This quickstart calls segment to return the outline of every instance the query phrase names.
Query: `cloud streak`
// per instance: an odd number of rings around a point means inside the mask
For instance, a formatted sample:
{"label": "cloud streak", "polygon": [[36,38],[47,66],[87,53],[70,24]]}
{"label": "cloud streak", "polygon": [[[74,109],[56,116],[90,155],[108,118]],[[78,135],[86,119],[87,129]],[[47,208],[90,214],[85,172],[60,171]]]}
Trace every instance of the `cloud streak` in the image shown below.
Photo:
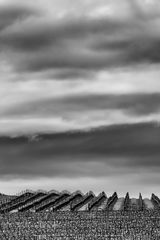
{"label": "cloud streak", "polygon": [[109,94],[81,94],[47,98],[27,101],[13,104],[6,107],[2,110],[0,115],[1,119],[0,124],[2,127],[1,133],[5,133],[5,129],[7,130],[6,134],[10,134],[14,135],[19,134],[34,134],[42,132],[48,132],[73,130],[77,129],[81,130],[101,126],[125,123],[130,123],[148,121],[159,121],[160,115],[160,93],[148,94],[140,94],[115,95]]}
{"label": "cloud streak", "polygon": [[7,111],[4,111],[3,116],[18,117],[24,116],[28,117],[37,116],[46,116],[62,115],[76,113],[82,113],[84,114],[90,111],[103,110],[121,110],[127,112],[132,115],[146,115],[146,116],[150,114],[159,112],[160,108],[160,93],[155,93],[153,94],[140,94],[118,95],[106,95],[101,94],[83,95],[68,96],[60,98],[52,98],[41,100],[36,101],[32,101],[22,104],[18,104]]}

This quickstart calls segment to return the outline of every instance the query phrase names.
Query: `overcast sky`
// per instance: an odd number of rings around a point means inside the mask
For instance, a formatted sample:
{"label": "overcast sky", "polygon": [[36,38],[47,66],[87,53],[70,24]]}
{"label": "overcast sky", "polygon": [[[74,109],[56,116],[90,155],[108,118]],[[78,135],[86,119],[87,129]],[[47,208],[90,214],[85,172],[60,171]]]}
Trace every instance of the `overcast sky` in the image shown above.
{"label": "overcast sky", "polygon": [[15,0],[0,0],[0,158],[0,191],[7,193],[17,192],[26,188],[36,189],[41,188],[50,190],[54,188],[58,190],[67,189],[72,191],[80,188],[84,192],[91,189],[96,192],[103,190],[109,193],[117,191],[122,195],[129,191],[136,197],[140,191],[147,197],[153,192],[158,194],[160,190],[159,184],[160,156],[160,132],[159,128],[160,112],[160,0],[154,0]]}

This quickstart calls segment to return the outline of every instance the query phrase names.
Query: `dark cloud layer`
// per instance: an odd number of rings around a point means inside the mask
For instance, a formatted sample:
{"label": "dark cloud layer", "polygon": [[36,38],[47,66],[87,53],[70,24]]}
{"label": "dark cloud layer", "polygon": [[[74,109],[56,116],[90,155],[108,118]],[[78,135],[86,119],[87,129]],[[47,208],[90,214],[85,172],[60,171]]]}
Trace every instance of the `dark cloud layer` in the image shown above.
{"label": "dark cloud layer", "polygon": [[[149,14],[147,15],[137,7],[134,7],[132,16],[125,19],[118,19],[114,17],[105,17],[96,19],[87,17],[82,17],[74,18],[65,17],[59,20],[46,17],[45,13],[38,17],[33,18],[27,21],[23,19],[19,19],[19,16],[24,16],[29,10],[24,7],[19,9],[15,9],[10,6],[8,10],[2,10],[1,15],[5,22],[4,25],[9,26],[6,30],[0,32],[0,44],[6,52],[6,57],[9,61],[11,56],[16,58],[16,61],[9,62],[19,71],[45,71],[58,68],[71,70],[72,69],[80,69],[84,70],[89,69],[93,69],[115,68],[125,66],[133,66],[138,64],[159,63],[160,59],[159,53],[160,45],[160,36],[157,32],[157,29],[160,23],[158,17],[156,18]],[[19,21],[18,24],[14,24],[10,26],[10,22],[16,20],[18,17]]]}
{"label": "dark cloud layer", "polygon": [[[6,137],[1,137],[0,142],[1,168],[0,172],[2,177],[6,175],[25,176],[30,176],[34,177],[39,176],[58,176],[65,177],[93,175],[99,177],[106,173],[110,169],[114,168],[114,171],[122,168],[124,173],[126,172],[135,171],[141,168],[143,173],[146,169],[151,171],[155,168],[159,169],[160,167],[159,159],[160,155],[160,128],[155,123],[151,124],[143,123],[142,124],[126,125],[119,125],[111,127],[98,129],[87,132],[80,132],[52,134],[35,136],[31,138],[23,137],[12,138]],[[84,166],[85,165],[91,167],[93,161],[93,166],[95,161],[98,164],[102,171],[97,171],[93,168],[90,168],[94,171],[86,172]],[[106,168],[106,172],[102,172],[104,168]]]}
{"label": "dark cloud layer", "polygon": [[160,94],[156,93],[152,94],[144,94],[140,94],[114,95],[99,95],[95,94],[89,95],[78,95],[59,98],[55,98],[33,101],[17,105],[16,106],[3,111],[2,114],[3,117],[34,117],[41,117],[45,115],[46,117],[53,116],[59,116],[66,117],[74,113],[85,114],[89,111],[108,110],[120,110],[124,111],[127,115],[142,116],[147,116],[155,113],[159,113],[160,109]]}
{"label": "dark cloud layer", "polygon": [[26,5],[27,6],[15,4],[14,5],[10,5],[2,6],[0,8],[0,31],[4,31],[4,29],[13,26],[16,22],[20,22],[19,23],[32,16],[37,16],[41,13],[35,9],[32,8]]}

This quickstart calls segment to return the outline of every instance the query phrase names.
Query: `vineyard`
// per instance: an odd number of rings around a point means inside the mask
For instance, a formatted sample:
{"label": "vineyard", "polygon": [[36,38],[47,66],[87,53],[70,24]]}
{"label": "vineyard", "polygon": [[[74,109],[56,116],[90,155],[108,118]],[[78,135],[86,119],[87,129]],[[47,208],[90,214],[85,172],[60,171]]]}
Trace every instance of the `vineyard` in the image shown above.
{"label": "vineyard", "polygon": [[103,192],[96,196],[92,191],[85,194],[79,191],[72,193],[65,191],[61,192],[53,191],[48,192],[40,191],[35,192],[31,191],[26,191],[11,198],[4,198],[1,200],[0,213],[0,233],[1,239],[28,239],[32,240],[36,239],[77,240],[117,239],[118,240],[122,239],[156,240],[160,239],[160,198],[153,193],[150,199],[143,199],[141,193],[138,199],[130,198],[129,193],[126,194],[126,196],[119,198],[116,192],[109,196],[107,196],[105,192]]}

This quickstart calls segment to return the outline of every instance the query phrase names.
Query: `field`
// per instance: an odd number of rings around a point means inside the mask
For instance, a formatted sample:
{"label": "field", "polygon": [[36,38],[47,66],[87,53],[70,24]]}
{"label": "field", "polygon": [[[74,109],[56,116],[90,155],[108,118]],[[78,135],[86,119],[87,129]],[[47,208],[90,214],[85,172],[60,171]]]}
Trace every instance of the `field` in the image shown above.
{"label": "field", "polygon": [[39,213],[14,213],[7,215],[1,217],[0,222],[1,220],[0,233],[1,239],[29,239],[27,240],[43,239],[50,240],[48,239],[65,240],[78,240],[86,239],[84,240],[111,239],[131,239],[156,240],[160,239],[160,212],[154,211],[145,211],[139,212],[135,211],[125,212],[118,211],[102,212],[88,212],[84,211],[71,213],[72,212],[66,212],[46,213],[47,212]]}
{"label": "field", "polygon": [[80,192],[71,193],[64,191],[60,193],[55,191],[48,192],[30,192],[26,191],[20,195],[3,199],[0,206],[0,239],[14,240],[49,240],[53,239],[58,240],[103,240],[107,239],[128,240],[160,240],[160,200],[156,195],[152,194],[151,199],[142,199],[141,193],[138,199],[134,198],[130,198],[128,192],[124,198],[118,198],[117,193],[113,193],[113,195],[109,197],[103,192],[96,196],[91,192],[84,195]]}

